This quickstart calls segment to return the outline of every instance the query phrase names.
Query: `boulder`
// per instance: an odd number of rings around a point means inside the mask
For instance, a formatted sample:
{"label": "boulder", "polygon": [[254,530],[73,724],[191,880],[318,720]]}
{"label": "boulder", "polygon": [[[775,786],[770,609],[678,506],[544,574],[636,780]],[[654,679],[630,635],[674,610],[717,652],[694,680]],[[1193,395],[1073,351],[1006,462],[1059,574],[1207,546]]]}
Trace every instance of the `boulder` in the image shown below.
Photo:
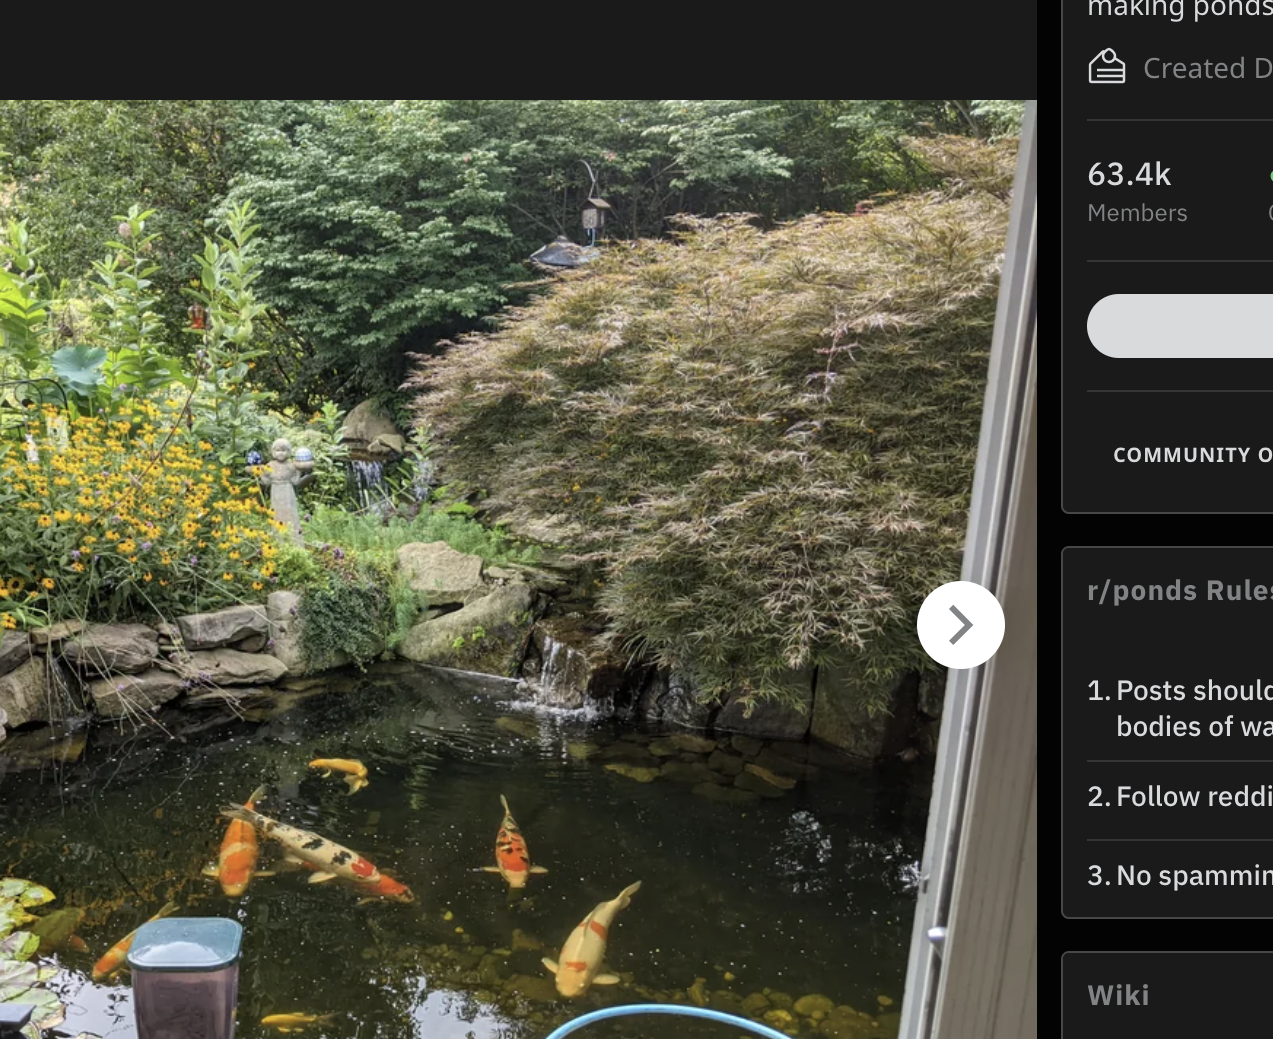
{"label": "boulder", "polygon": [[49,669],[56,666],[41,656],[36,656],[0,678],[0,710],[7,718],[6,725],[12,729],[34,722],[51,723],[67,717],[72,713],[65,694],[49,685]]}
{"label": "boulder", "polygon": [[251,636],[236,643],[231,647],[241,652],[250,653],[258,653],[264,651],[268,646],[270,640],[264,634],[257,634]]}
{"label": "boulder", "polygon": [[270,654],[284,664],[292,674],[302,674],[345,666],[350,662],[348,656],[339,650],[322,660],[312,660],[302,645],[301,633],[302,623],[299,617],[301,597],[297,592],[279,591],[270,594],[267,600],[266,612],[272,646],[267,643]]}
{"label": "boulder", "polygon": [[91,681],[87,685],[87,692],[98,713],[107,718],[123,718],[142,712],[146,712],[175,699],[190,688],[190,682],[183,676],[167,669],[153,668],[137,675],[121,675]]}
{"label": "boulder", "polygon": [[266,606],[239,605],[212,612],[178,618],[177,623],[185,648],[190,651],[213,649],[224,647],[255,635],[270,637]]}
{"label": "boulder", "polygon": [[32,658],[32,650],[30,640],[26,634],[14,631],[5,631],[0,637],[0,676],[8,674]]}
{"label": "boulder", "polygon": [[146,670],[153,666],[158,656],[158,632],[144,624],[90,624],[81,633],[65,642],[61,651],[64,659],[75,671],[101,677],[117,674],[135,674]]}
{"label": "boulder", "polygon": [[279,680],[289,672],[287,666],[275,656],[259,653],[245,653],[232,649],[223,648],[214,650],[196,651],[183,660],[181,666],[185,676],[197,685],[220,687],[224,686],[269,685]]}
{"label": "boulder", "polygon": [[760,753],[764,746],[764,741],[743,735],[733,735],[729,742],[731,747],[745,758],[754,760]]}
{"label": "boulder", "polygon": [[521,669],[529,692],[538,703],[575,710],[589,703],[604,703],[613,706],[629,679],[625,659],[597,643],[598,630],[583,620],[574,618],[556,618],[537,622],[532,629],[527,653]]}
{"label": "boulder", "polygon": [[897,755],[909,745],[909,737],[915,726],[919,684],[917,675],[909,674],[896,684],[889,695],[887,711],[872,715],[865,706],[868,699],[855,672],[848,669],[829,666],[820,668],[811,729],[813,738],[859,760],[873,761]]}
{"label": "boulder", "polygon": [[529,585],[518,583],[494,589],[486,596],[452,613],[418,624],[411,628],[395,650],[406,660],[492,674],[510,675],[521,662],[530,624],[534,595]]}
{"label": "boulder", "polygon": [[705,729],[709,724],[713,709],[712,705],[699,699],[690,681],[681,675],[654,671],[642,687],[637,697],[635,712],[637,720],[653,726],[663,725],[680,728]]}
{"label": "boulder", "polygon": [[406,439],[392,418],[375,401],[367,400],[354,407],[345,418],[341,435],[341,443],[345,445],[351,454],[383,459],[404,453],[406,448]]}
{"label": "boulder", "polygon": [[809,671],[791,672],[783,686],[787,701],[799,705],[795,707],[772,700],[757,700],[748,704],[738,697],[730,697],[713,720],[713,729],[720,733],[740,734],[763,739],[802,740],[810,729],[810,711],[813,701],[813,673]]}
{"label": "boulder", "polygon": [[753,760],[756,765],[779,775],[795,779],[813,779],[819,775],[819,768],[809,763],[810,744],[794,744],[774,743],[762,750]]}
{"label": "boulder", "polygon": [[488,590],[482,579],[483,560],[479,557],[458,552],[442,541],[427,543],[412,543],[402,546],[397,553],[397,562],[412,590],[425,593],[431,606],[470,603],[486,595]]}
{"label": "boulder", "polygon": [[705,783],[693,786],[693,793],[708,800],[720,803],[735,805],[746,805],[760,801],[758,794],[732,786],[721,785],[716,783]]}

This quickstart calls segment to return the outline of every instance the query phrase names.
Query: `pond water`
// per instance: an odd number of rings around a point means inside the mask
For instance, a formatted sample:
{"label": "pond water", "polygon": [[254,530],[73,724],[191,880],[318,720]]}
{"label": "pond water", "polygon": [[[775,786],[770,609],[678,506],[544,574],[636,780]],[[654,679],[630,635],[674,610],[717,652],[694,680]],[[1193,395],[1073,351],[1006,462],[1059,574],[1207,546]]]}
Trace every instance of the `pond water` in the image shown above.
{"label": "pond water", "polygon": [[[867,774],[824,769],[782,797],[735,806],[706,799],[690,785],[664,780],[642,783],[605,767],[647,755],[640,738],[609,721],[544,710],[508,699],[512,688],[440,671],[385,664],[367,673],[306,681],[242,718],[219,708],[160,716],[166,731],[99,728],[56,754],[34,733],[0,745],[0,875],[24,876],[53,888],[57,902],[87,911],[78,932],[89,951],[62,950],[54,986],[69,1004],[65,1035],[134,1036],[128,980],[96,985],[89,977],[94,959],[171,899],[184,915],[229,916],[245,927],[237,1036],[277,1036],[260,1022],[268,1014],[336,1015],[302,1034],[343,1039],[543,1039],[556,1024],[602,1005],[653,999],[701,1002],[732,1012],[789,1009],[792,1033],[866,1039],[896,1035],[931,777],[908,766]],[[229,899],[200,870],[215,858],[226,824],[217,811],[265,782],[270,790],[260,811],[350,846],[413,888],[415,904],[365,903],[342,881],[313,885],[294,870],[256,879],[241,899]],[[611,929],[607,963],[626,983],[593,989],[580,1001],[559,1001],[540,958],[553,957],[590,909],[638,879],[643,885]],[[517,893],[481,867],[491,863],[506,794],[535,862],[550,870]],[[729,1028],[661,1018],[593,1026],[596,1035],[677,1038],[729,1034]],[[369,768],[370,786],[352,795],[338,777],[325,779],[306,765],[317,757],[356,758]],[[790,1002],[813,993],[842,1008],[816,1020],[796,1013]],[[261,869],[272,869],[282,855],[277,843],[261,840]]]}

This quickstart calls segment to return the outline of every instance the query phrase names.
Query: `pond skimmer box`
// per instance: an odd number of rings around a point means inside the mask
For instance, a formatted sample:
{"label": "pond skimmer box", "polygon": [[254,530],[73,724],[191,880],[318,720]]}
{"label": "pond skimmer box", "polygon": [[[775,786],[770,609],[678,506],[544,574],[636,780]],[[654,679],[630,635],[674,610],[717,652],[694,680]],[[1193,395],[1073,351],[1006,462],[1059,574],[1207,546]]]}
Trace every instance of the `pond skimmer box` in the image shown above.
{"label": "pond skimmer box", "polygon": [[171,918],[148,922],[138,930],[127,957],[133,976],[134,1011],[140,1039],[233,1039],[242,931],[238,922],[220,918]]}

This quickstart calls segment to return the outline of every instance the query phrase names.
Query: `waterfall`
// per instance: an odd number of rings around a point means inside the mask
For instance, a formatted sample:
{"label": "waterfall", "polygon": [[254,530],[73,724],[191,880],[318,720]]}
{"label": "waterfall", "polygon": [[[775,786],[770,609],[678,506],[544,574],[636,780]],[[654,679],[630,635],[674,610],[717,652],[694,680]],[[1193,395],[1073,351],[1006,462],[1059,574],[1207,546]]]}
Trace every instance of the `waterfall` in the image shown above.
{"label": "waterfall", "polygon": [[350,479],[360,507],[364,509],[379,507],[387,500],[387,494],[384,482],[385,467],[382,462],[362,459],[353,459],[348,462]]}
{"label": "waterfall", "polygon": [[525,681],[525,688],[534,702],[543,706],[559,708],[576,709],[583,707],[591,673],[591,667],[585,654],[548,634],[544,634],[543,640],[540,671],[538,675],[528,677]]}

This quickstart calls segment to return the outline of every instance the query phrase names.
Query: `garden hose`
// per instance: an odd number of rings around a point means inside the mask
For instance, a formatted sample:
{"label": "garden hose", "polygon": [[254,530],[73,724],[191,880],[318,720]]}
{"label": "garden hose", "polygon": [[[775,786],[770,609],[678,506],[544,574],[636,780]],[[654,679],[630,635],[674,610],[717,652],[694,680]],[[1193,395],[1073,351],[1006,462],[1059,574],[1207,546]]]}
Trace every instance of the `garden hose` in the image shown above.
{"label": "garden hose", "polygon": [[629,1016],[658,1015],[684,1016],[708,1020],[732,1026],[769,1039],[791,1039],[787,1035],[767,1026],[715,1010],[671,1004],[639,1004],[612,1007],[589,1013],[564,1024],[550,1034],[546,1039],[561,1039],[594,1023],[604,1020]]}

